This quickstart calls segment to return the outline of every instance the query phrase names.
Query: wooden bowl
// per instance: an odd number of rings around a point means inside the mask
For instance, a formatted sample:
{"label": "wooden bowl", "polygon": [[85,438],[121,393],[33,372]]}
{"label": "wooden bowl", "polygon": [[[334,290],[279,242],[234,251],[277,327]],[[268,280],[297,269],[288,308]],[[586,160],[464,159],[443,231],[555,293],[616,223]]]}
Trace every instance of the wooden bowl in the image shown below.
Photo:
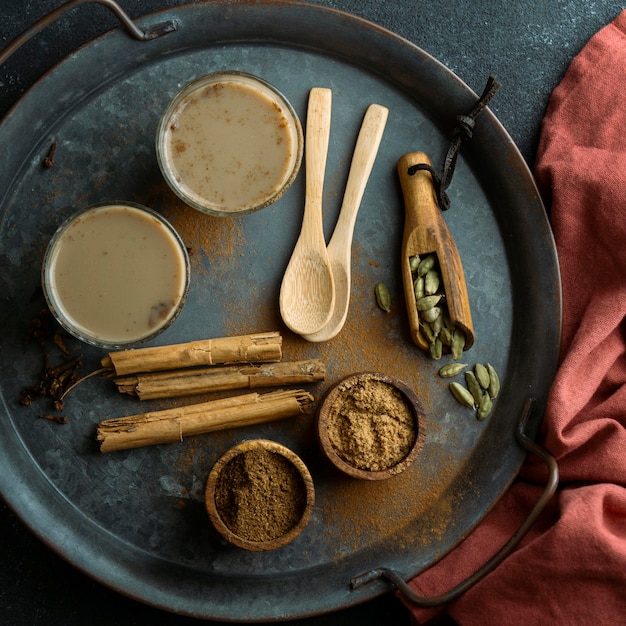
{"label": "wooden bowl", "polygon": [[[386,374],[374,372],[360,372],[346,377],[330,388],[320,404],[317,424],[318,436],[322,451],[334,466],[351,477],[370,481],[386,479],[405,471],[415,460],[423,446],[425,438],[425,420],[423,408],[415,392],[400,380]],[[386,416],[395,411],[404,418],[399,428],[397,420],[391,420]],[[375,392],[379,394],[377,398],[373,396]]]}
{"label": "wooden bowl", "polygon": [[205,493],[205,502],[208,514],[217,531],[228,541],[234,545],[250,551],[267,551],[282,547],[295,539],[304,529],[311,518],[315,497],[313,481],[305,463],[290,449],[272,440],[248,440],[231,448],[215,463],[208,477]]}

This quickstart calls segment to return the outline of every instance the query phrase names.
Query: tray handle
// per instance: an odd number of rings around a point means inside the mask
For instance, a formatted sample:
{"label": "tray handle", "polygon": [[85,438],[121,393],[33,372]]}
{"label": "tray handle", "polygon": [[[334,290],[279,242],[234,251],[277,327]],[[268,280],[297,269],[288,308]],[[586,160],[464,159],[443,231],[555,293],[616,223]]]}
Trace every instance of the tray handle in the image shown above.
{"label": "tray handle", "polygon": [[0,52],[0,65],[4,64],[12,54],[47,26],[56,21],[67,12],[83,4],[96,3],[108,7],[115,15],[131,36],[142,41],[152,40],[177,29],[177,25],[175,21],[162,22],[151,26],[144,30],[140,29],[114,0],[69,0],[69,1],[47,14],[36,22],[10,43]]}
{"label": "tray handle", "polygon": [[554,457],[532,440],[525,432],[534,401],[529,397],[524,405],[516,433],[516,439],[520,445],[543,460],[548,469],[548,481],[541,496],[532,509],[523,523],[503,547],[488,561],[473,574],[450,590],[436,597],[426,597],[415,593],[400,575],[396,571],[383,567],[374,569],[351,579],[350,588],[354,590],[365,584],[369,583],[380,578],[384,578],[390,583],[414,606],[430,608],[440,606],[455,600],[497,567],[503,560],[509,556],[534,523],[556,490],[559,479],[558,465]]}

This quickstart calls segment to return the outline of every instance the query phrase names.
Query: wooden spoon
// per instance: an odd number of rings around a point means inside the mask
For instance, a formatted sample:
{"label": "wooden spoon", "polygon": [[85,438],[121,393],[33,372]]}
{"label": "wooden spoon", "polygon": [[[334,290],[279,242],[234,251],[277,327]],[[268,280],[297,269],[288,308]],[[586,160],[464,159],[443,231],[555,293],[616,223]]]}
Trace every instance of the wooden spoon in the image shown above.
{"label": "wooden spoon", "polygon": [[416,305],[416,300],[409,258],[414,255],[424,256],[433,252],[437,255],[446,299],[446,303],[452,322],[465,333],[465,350],[469,349],[474,341],[474,333],[469,302],[462,264],[457,247],[438,206],[430,172],[420,169],[412,175],[408,173],[411,166],[421,164],[432,165],[428,155],[422,152],[414,152],[402,156],[398,162],[398,172],[405,203],[405,222],[402,247],[401,270],[409,321],[413,340],[421,348],[429,352],[429,344],[420,327]]}
{"label": "wooden spoon", "polygon": [[312,88],[309,95],[306,129],[305,147],[306,193],[304,213],[301,231],[283,278],[279,299],[280,312],[285,325],[297,334],[304,335],[316,333],[326,324],[333,312],[335,299],[335,286],[323,232],[322,211],[322,191],[330,131],[331,105],[332,95],[330,89]]}
{"label": "wooden spoon", "polygon": [[351,285],[351,250],[353,233],[357,215],[366,185],[374,163],[388,116],[388,109],[373,103],[366,112],[356,144],[339,217],[327,249],[335,283],[335,305],[329,321],[316,333],[305,335],[305,339],[314,342],[328,341],[338,334],[345,324],[349,308]]}

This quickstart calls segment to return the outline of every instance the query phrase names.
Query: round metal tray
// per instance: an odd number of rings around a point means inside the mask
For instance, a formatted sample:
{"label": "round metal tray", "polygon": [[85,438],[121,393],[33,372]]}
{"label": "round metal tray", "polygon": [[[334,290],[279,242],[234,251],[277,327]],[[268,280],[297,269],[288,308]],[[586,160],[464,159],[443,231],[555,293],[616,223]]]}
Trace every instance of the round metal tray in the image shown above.
{"label": "round metal tray", "polygon": [[[449,193],[453,205],[445,215],[463,258],[477,340],[464,362],[492,362],[504,382],[492,415],[483,423],[457,405],[436,373],[439,366],[410,342],[398,266],[404,209],[395,170],[400,155],[421,149],[441,164],[456,115],[470,111],[477,96],[440,63],[410,43],[370,23],[334,10],[292,2],[216,2],[181,6],[137,21],[143,29],[160,22],[174,22],[176,29],[152,41],[138,42],[118,28],[72,54],[34,85],[0,124],[0,284],[3,296],[0,318],[1,351],[0,492],[33,532],[67,560],[102,583],[143,602],[181,614],[227,621],[277,621],[319,614],[360,603],[390,589],[381,579],[352,589],[349,580],[379,566],[391,568],[407,580],[439,560],[472,531],[514,479],[526,454],[514,437],[525,402],[532,397],[537,408],[527,430],[534,437],[556,367],[560,329],[560,285],[554,243],[533,179],[509,136],[488,110],[478,120],[473,139],[464,146]],[[419,394],[428,418],[427,439],[418,462],[402,475],[371,485],[338,475],[322,458],[315,440],[313,416],[194,438],[175,444],[104,455],[97,448],[94,429],[100,420],[162,407],[117,396],[110,381],[91,378],[68,397],[66,426],[36,418],[46,403],[20,406],[20,389],[35,382],[42,364],[38,346],[24,342],[30,321],[44,304],[34,296],[45,246],[58,224],[77,209],[96,202],[122,200],[141,202],[163,213],[179,231],[192,254],[192,279],[187,304],[177,321],[155,343],[169,343],[267,330],[283,331],[285,360],[317,356],[326,362],[327,380],[310,388],[318,399],[335,380],[354,371],[375,370],[399,377]],[[276,204],[256,214],[233,220],[209,217],[184,207],[166,188],[155,160],[154,141],[158,117],[180,85],[201,74],[235,68],[259,75],[284,92],[304,121],[309,88],[319,85],[333,90],[332,130],[324,193],[326,233],[332,232],[345,185],[352,150],[365,109],[373,102],[389,107],[389,120],[356,224],[353,251],[353,292],[348,322],[339,336],[325,344],[309,344],[285,330],[278,314],[279,284],[301,226],[304,174]],[[307,530],[294,543],[271,553],[249,553],[225,544],[211,527],[201,499],[210,467],[230,445],[251,437],[271,438],[292,448],[309,465],[317,491],[316,509]],[[384,315],[375,305],[372,289],[378,280],[387,283],[393,297],[393,312]],[[87,371],[98,366],[100,351],[69,343],[84,355]],[[52,169],[40,166],[52,142],[58,145]]]}

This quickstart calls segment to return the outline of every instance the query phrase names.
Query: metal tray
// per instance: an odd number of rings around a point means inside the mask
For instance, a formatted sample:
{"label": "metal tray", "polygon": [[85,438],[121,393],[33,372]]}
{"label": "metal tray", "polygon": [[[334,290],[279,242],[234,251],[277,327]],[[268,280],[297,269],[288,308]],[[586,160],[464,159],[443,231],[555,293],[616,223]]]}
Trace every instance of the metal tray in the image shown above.
{"label": "metal tray", "polygon": [[[381,579],[354,588],[349,581],[377,567],[391,568],[407,581],[449,552],[477,525],[514,479],[527,453],[515,440],[520,416],[529,397],[536,406],[526,431],[535,437],[557,362],[561,309],[558,267],[551,231],[530,172],[506,131],[488,109],[478,120],[473,139],[465,145],[449,190],[453,206],[445,215],[464,262],[477,339],[465,361],[493,363],[504,383],[492,415],[483,423],[457,405],[436,373],[439,366],[410,343],[398,263],[404,210],[395,171],[397,159],[406,152],[424,150],[440,165],[456,115],[470,111],[477,96],[445,67],[414,45],[368,22],[337,11],[293,2],[215,2],[183,6],[138,20],[141,29],[166,21],[176,28],[152,41],[137,41],[119,28],[74,52],[34,85],[0,124],[0,227],[1,347],[0,492],[34,533],[71,563],[104,584],[141,601],[180,614],[226,621],[276,621],[320,614],[361,603],[390,589]],[[427,439],[419,461],[405,474],[372,485],[339,476],[321,458],[314,435],[314,416],[185,440],[179,444],[101,455],[94,439],[99,420],[159,407],[117,396],[109,380],[90,379],[69,396],[66,426],[36,418],[44,405],[20,406],[20,388],[35,382],[42,363],[37,346],[23,342],[30,322],[44,303],[33,298],[45,246],[58,224],[77,209],[96,202],[123,199],[148,204],[170,219],[192,251],[192,280],[187,306],[156,344],[276,329],[284,333],[284,358],[320,357],[327,363],[327,381],[310,388],[317,398],[340,376],[359,370],[376,370],[397,376],[418,391],[428,417]],[[296,239],[302,217],[304,176],[272,207],[238,220],[212,218],[183,207],[165,187],[153,151],[158,116],[179,86],[200,74],[222,69],[239,69],[260,75],[286,94],[304,121],[309,88],[322,85],[333,90],[332,130],[325,186],[325,225],[328,235],[334,226],[358,129],[367,106],[373,102],[390,107],[390,117],[356,225],[353,253],[353,298],[344,332],[327,344],[310,344],[290,334],[281,324],[277,306],[280,281]],[[271,553],[249,553],[225,544],[211,527],[203,506],[203,487],[213,462],[232,444],[256,436],[283,442],[303,457],[312,472],[317,492],[317,505],[309,527],[295,542]],[[373,286],[385,281],[393,295],[393,312],[384,315],[374,304]],[[72,343],[84,355],[87,371],[97,366],[101,352]],[[54,167],[45,169],[40,165],[53,141],[58,143]]]}

